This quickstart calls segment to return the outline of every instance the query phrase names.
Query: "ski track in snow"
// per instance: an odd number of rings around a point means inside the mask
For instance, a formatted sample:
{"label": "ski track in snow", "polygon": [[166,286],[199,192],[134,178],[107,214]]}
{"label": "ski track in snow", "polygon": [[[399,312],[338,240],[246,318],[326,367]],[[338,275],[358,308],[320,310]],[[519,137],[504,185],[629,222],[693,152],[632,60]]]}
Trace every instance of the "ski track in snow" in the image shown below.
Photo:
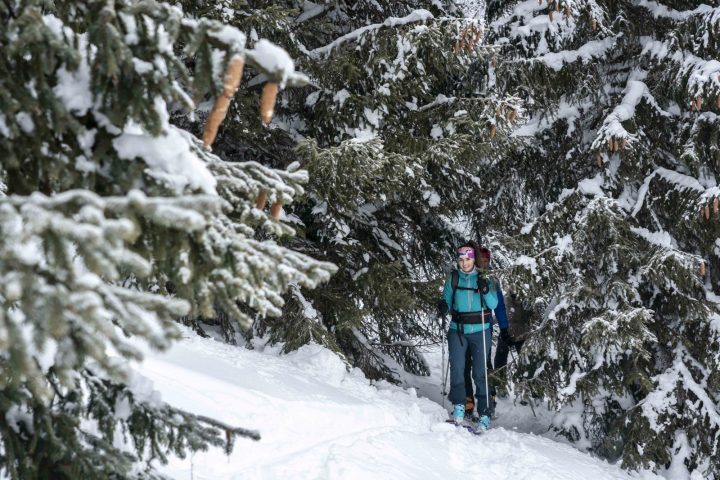
{"label": "ski track in snow", "polygon": [[[166,402],[188,411],[209,416],[232,425],[259,430],[263,438],[258,442],[238,438],[232,455],[226,457],[220,448],[198,453],[186,459],[173,458],[160,470],[173,479],[284,479],[441,479],[468,478],[528,480],[550,480],[660,478],[647,473],[633,475],[567,445],[533,433],[521,433],[513,429],[543,433],[542,421],[548,418],[534,419],[528,408],[514,407],[509,399],[498,404],[500,417],[489,431],[479,437],[446,423],[447,413],[438,403],[422,396],[425,392],[440,401],[438,380],[408,376],[407,381],[417,380],[418,395],[414,388],[404,389],[381,381],[372,386],[358,369],[348,372],[338,356],[317,345],[308,345],[288,355],[279,356],[277,348],[250,350],[198,337],[188,330],[184,339],[164,354],[149,352],[139,370],[151,380]],[[436,373],[440,371],[439,352],[429,363]]]}

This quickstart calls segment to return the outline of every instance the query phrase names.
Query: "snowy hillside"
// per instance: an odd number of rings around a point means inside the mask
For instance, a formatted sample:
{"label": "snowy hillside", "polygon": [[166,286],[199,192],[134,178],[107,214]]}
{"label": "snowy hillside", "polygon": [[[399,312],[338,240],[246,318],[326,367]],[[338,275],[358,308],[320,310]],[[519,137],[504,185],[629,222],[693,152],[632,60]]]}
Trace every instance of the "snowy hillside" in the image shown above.
{"label": "snowy hillside", "polygon": [[[279,356],[275,348],[248,350],[197,337],[193,332],[185,331],[185,338],[165,354],[149,354],[142,366],[142,374],[150,378],[165,400],[178,407],[213,417],[232,425],[256,429],[262,433],[261,441],[239,440],[232,455],[227,457],[217,449],[185,459],[174,459],[162,470],[174,479],[386,479],[442,479],[469,478],[531,480],[658,478],[650,474],[633,475],[551,439],[522,431],[533,426],[523,420],[533,417],[522,411],[515,415],[510,401],[499,406],[501,416],[494,428],[483,436],[477,437],[444,422],[446,414],[442,406],[418,394],[415,389],[403,389],[384,383],[373,385],[357,370],[348,373],[339,357],[322,347],[311,345],[289,355]],[[425,381],[422,390],[428,389],[432,382]]]}

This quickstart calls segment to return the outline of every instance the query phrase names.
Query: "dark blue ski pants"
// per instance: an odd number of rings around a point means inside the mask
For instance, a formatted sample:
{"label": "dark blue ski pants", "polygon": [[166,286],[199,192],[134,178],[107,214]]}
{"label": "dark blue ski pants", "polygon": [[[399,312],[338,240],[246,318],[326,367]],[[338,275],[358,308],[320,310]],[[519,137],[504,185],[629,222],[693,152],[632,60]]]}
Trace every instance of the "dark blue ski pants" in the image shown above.
{"label": "dark blue ski pants", "polygon": [[[459,335],[456,330],[448,330],[448,342],[450,377],[450,386],[449,399],[452,404],[465,404],[465,381],[464,377],[466,353],[470,348],[472,359],[472,374],[476,387],[476,402],[478,415],[490,415],[490,400],[487,395],[485,379],[485,362],[492,345],[492,328],[481,332]],[[483,347],[483,335],[485,339],[485,351]]]}

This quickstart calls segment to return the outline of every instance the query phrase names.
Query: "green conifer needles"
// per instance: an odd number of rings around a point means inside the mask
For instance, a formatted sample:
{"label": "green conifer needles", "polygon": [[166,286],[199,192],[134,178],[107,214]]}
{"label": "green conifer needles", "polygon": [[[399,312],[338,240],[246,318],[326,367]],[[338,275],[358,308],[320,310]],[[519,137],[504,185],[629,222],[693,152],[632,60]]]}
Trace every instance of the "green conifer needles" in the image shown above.
{"label": "green conifer needles", "polygon": [[191,18],[177,7],[149,0],[88,1],[84,2],[3,2],[0,10],[0,148],[0,412],[0,474],[15,479],[160,478],[148,462],[220,444],[230,451],[236,436],[259,438],[258,434],[181,411],[157,401],[147,381],[127,366],[129,361],[141,359],[144,346],[165,350],[181,333],[175,322],[185,316],[211,315],[220,305],[235,324],[247,329],[256,315],[279,315],[284,304],[282,294],[292,286],[312,288],[329,279],[336,267],[277,244],[276,236],[295,234],[279,215],[274,217],[253,207],[257,193],[264,190],[273,202],[290,204],[303,194],[308,175],[295,164],[279,171],[254,162],[224,162],[207,150],[199,139],[171,122],[171,114],[195,115],[195,105],[222,93],[224,72],[230,59],[244,58],[249,67],[281,86],[303,84],[307,77],[296,72],[288,54],[267,42],[254,50],[245,49],[245,35],[236,28],[198,16]]}

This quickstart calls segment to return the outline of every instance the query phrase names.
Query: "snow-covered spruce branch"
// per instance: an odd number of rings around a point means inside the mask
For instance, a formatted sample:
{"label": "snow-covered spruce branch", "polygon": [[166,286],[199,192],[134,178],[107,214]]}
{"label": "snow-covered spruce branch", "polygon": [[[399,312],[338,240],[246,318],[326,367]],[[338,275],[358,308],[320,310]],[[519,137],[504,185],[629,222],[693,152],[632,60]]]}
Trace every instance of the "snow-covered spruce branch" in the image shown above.
{"label": "snow-covered spruce branch", "polygon": [[[232,452],[235,439],[239,436],[257,441],[261,438],[259,432],[239,427],[235,427],[203,415],[197,415],[172,406],[162,401],[159,392],[154,389],[151,381],[133,370],[127,383],[118,383],[95,371],[91,365],[79,374],[85,384],[84,389],[92,401],[88,402],[84,415],[87,419],[97,421],[100,430],[109,437],[121,434],[126,444],[131,437],[139,454],[145,458],[134,459],[149,461],[157,458],[163,463],[167,462],[166,454],[171,453],[183,457],[189,449],[205,449],[209,446],[222,447],[228,455]],[[98,441],[97,432],[88,430],[85,434],[85,440]],[[153,432],[148,440],[135,433],[145,428]],[[63,398],[58,402],[60,406],[69,399]]]}
{"label": "snow-covered spruce branch", "polygon": [[298,163],[291,164],[286,171],[270,168],[251,161],[241,163],[227,162],[217,159],[208,163],[208,169],[212,172],[218,183],[217,190],[223,190],[222,195],[234,205],[237,205],[231,199],[240,200],[240,194],[245,201],[252,201],[262,192],[267,192],[270,203],[278,201],[284,204],[289,204],[298,196],[304,194],[303,184],[308,182],[308,171],[297,169]]}
{"label": "snow-covered spruce branch", "polygon": [[376,31],[382,28],[386,28],[418,22],[423,22],[435,18],[428,10],[420,9],[412,12],[404,17],[392,17],[388,18],[382,23],[368,25],[355,30],[338,38],[329,44],[315,49],[309,52],[310,56],[314,58],[318,58],[322,56],[330,53],[333,49],[346,42],[360,38],[368,32]]}
{"label": "snow-covered spruce branch", "polygon": [[658,177],[672,185],[674,189],[681,191],[688,191],[700,196],[700,203],[704,203],[712,199],[720,193],[720,189],[716,187],[706,189],[696,178],[679,172],[662,167],[655,170],[646,177],[643,182],[638,191],[637,198],[630,216],[636,217],[642,208],[648,190],[653,179]]}
{"label": "snow-covered spruce branch", "polygon": [[[144,335],[156,348],[166,347],[173,335],[172,318],[189,313],[191,305],[183,300],[148,293],[106,282],[118,282],[129,276],[145,278],[160,265],[171,266],[180,263],[164,275],[173,280],[181,296],[200,304],[200,309],[217,299],[240,320],[251,321],[238,308],[235,302],[241,301],[262,314],[279,315],[283,301],[279,292],[286,290],[291,281],[310,289],[327,279],[336,270],[332,264],[317,261],[268,241],[257,241],[238,232],[221,210],[224,200],[210,196],[159,198],[147,197],[140,192],[132,192],[126,197],[99,197],[86,191],[69,191],[51,198],[37,193],[29,197],[11,196],[0,201],[0,264],[3,272],[4,298],[9,302],[10,321],[16,331],[27,317],[34,326],[42,317],[46,302],[54,300],[56,331],[50,333],[54,342],[61,341],[66,330],[77,323],[75,332],[92,348],[94,359],[108,368],[112,367],[103,354],[106,339],[92,336],[93,331],[103,331],[111,347],[125,356],[137,357],[135,351],[114,329],[117,323],[125,333]],[[152,264],[130,247],[143,233],[140,224],[147,230],[168,230],[199,235],[194,245],[177,236],[166,247],[168,256],[174,245],[181,250],[167,259],[157,255]],[[183,261],[191,251],[203,258],[205,265],[202,269]],[[35,328],[45,331],[45,326],[38,322]],[[142,235],[145,242],[155,237]],[[158,252],[157,247],[149,244],[151,251]]]}
{"label": "snow-covered spruce branch", "polygon": [[246,327],[252,325],[252,318],[238,308],[236,301],[246,304],[262,315],[279,316],[284,302],[279,292],[287,290],[292,283],[308,288],[314,288],[319,284],[328,280],[337,267],[327,262],[319,262],[301,253],[290,250],[271,241],[260,241],[236,235],[228,238],[228,233],[232,227],[231,222],[226,224],[221,223],[211,226],[207,233],[208,241],[206,253],[215,266],[209,274],[209,283],[205,292],[198,292],[207,298],[206,307],[212,308],[211,293],[219,300],[228,313]]}
{"label": "snow-covered spruce branch", "polygon": [[606,56],[608,50],[612,49],[615,45],[618,38],[617,36],[609,36],[600,40],[591,40],[576,50],[564,50],[560,52],[553,52],[544,54],[538,57],[533,58],[526,60],[529,62],[540,62],[557,72],[563,69],[566,65],[580,61],[584,64],[590,63],[595,59]]}
{"label": "snow-covered spruce branch", "polygon": [[[285,50],[265,39],[261,39],[250,49],[246,48],[246,37],[244,33],[234,27],[204,18],[197,20],[183,17],[181,24],[195,32],[203,32],[225,51],[213,58],[213,77],[216,82],[221,82],[223,77],[222,73],[227,67],[226,63],[236,54],[243,56],[245,63],[255,69],[265,78],[278,83],[283,87],[288,86],[305,86],[308,82],[308,78],[305,74],[295,71],[294,63]],[[218,83],[216,87],[220,88],[222,84]]]}
{"label": "snow-covered spruce branch", "polygon": [[[591,146],[592,150],[601,150],[606,149],[608,144],[610,145],[610,150],[614,151],[619,148],[630,147],[634,141],[638,139],[638,134],[630,134],[621,123],[631,120],[635,117],[635,112],[638,105],[643,99],[650,105],[663,114],[668,115],[658,105],[645,83],[639,80],[629,80],[624,91],[624,95],[622,100],[604,120],[603,124]],[[617,142],[620,142],[619,147]]]}
{"label": "snow-covered spruce branch", "polygon": [[619,364],[630,351],[635,358],[649,359],[651,355],[646,347],[658,341],[656,337],[647,326],[653,322],[654,311],[643,307],[627,306],[621,309],[609,308],[584,323],[582,327],[583,341],[586,350],[596,360],[591,370]]}
{"label": "snow-covered spruce branch", "polygon": [[673,9],[662,4],[661,3],[649,0],[634,0],[634,5],[645,8],[650,12],[651,12],[654,18],[664,18],[673,20],[682,21],[692,16],[710,13],[719,11],[718,9],[705,4],[699,6],[692,10],[685,10],[681,11]]}
{"label": "snow-covered spruce branch", "polygon": [[699,57],[687,51],[675,50],[673,41],[648,40],[644,43],[642,54],[659,61],[666,61],[677,66],[679,71],[673,76],[685,85],[689,96],[693,98],[697,96],[704,97],[715,97],[720,96],[720,61],[715,59],[707,60]]}
{"label": "snow-covered spruce branch", "polygon": [[247,429],[240,427],[233,427],[217,420],[205,416],[199,415],[188,414],[185,412],[187,415],[191,416],[204,423],[211,425],[224,431],[229,441],[230,438],[234,436],[239,436],[249,438],[256,441],[260,441],[261,437],[259,431]]}
{"label": "snow-covered spruce branch", "polygon": [[497,32],[503,40],[499,43],[511,46],[518,46],[522,49],[526,49],[537,38],[542,38],[551,44],[551,50],[561,50],[564,42],[570,39],[577,33],[578,27],[574,17],[583,12],[587,11],[591,19],[603,26],[606,22],[606,16],[605,9],[592,0],[570,0],[562,2],[563,8],[557,11],[546,3],[529,0],[524,0],[516,5],[511,15],[506,15],[496,20],[490,24],[490,28]]}
{"label": "snow-covered spruce branch", "polygon": [[322,14],[331,8],[330,4],[321,5],[310,2],[305,2],[303,6],[303,12],[295,19],[295,23],[298,24],[306,22]]}
{"label": "snow-covered spruce branch", "polygon": [[[670,368],[653,378],[656,388],[645,397],[639,404],[643,415],[650,423],[650,427],[654,432],[661,433],[668,428],[674,428],[675,424],[666,417],[670,416],[681,417],[680,412],[692,413],[692,417],[705,424],[716,433],[715,440],[717,442],[720,426],[720,416],[715,401],[708,396],[705,385],[707,381],[708,372],[701,366],[683,346],[679,345],[675,348],[673,362]],[[698,403],[691,408],[684,408],[679,405],[680,397],[677,392],[680,389],[685,389],[696,397]],[[699,380],[695,380],[694,376],[686,362],[691,364],[693,370],[703,377]]]}
{"label": "snow-covered spruce branch", "polygon": [[[139,358],[140,354],[126,339],[126,335],[141,335],[156,348],[166,348],[176,335],[173,319],[188,312],[191,306],[187,301],[123,287],[119,283],[126,278],[146,278],[153,270],[152,263],[132,249],[131,244],[142,234],[135,219],[144,218],[147,223],[192,233],[203,229],[207,223],[205,216],[220,208],[219,198],[201,197],[194,204],[187,198],[149,199],[137,191],[125,197],[101,198],[87,191],[69,191],[51,198],[37,193],[29,197],[11,196],[0,200],[0,271],[3,314],[0,319],[5,334],[0,339],[1,348],[6,349],[31,372],[40,376],[52,367],[65,386],[72,384],[72,372],[84,363],[86,356],[91,358],[115,378],[122,378],[125,370],[105,352],[115,352],[124,357]],[[85,346],[82,355],[62,345],[72,342]],[[48,393],[42,389],[34,393],[42,398]]]}

